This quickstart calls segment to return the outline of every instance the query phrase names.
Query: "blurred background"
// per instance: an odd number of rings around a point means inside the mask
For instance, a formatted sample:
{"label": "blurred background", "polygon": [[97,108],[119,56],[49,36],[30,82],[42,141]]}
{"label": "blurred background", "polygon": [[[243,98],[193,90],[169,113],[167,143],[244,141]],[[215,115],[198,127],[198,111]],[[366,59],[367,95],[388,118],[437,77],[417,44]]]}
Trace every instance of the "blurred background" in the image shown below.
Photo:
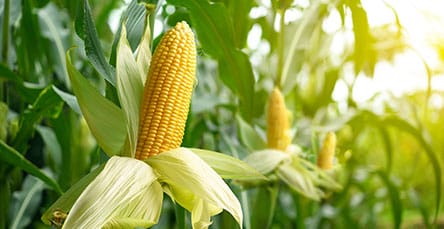
{"label": "blurred background", "polygon": [[[292,143],[299,146],[313,162],[327,131],[334,131],[338,137],[335,178],[344,188],[318,203],[308,200],[283,186],[279,191],[276,210],[271,224],[271,228],[419,228],[444,227],[444,218],[441,207],[444,140],[444,44],[444,2],[437,0],[207,0],[126,1],[118,0],[98,1],[64,0],[0,0],[0,156],[0,228],[49,228],[40,221],[41,214],[58,198],[57,186],[63,192],[107,158],[100,150],[81,115],[59,97],[60,93],[72,93],[66,70],[65,53],[70,47],[77,46],[72,56],[75,67],[111,100],[116,99],[115,89],[103,79],[107,72],[99,65],[102,59],[115,66],[115,50],[122,22],[126,22],[129,42],[134,51],[142,35],[146,11],[143,4],[157,4],[155,15],[150,16],[154,47],[164,32],[179,21],[186,20],[195,31],[198,48],[198,83],[194,92],[183,145],[218,151],[241,158],[261,148],[259,143],[265,139],[265,115],[267,98],[273,87],[281,87],[291,116]],[[154,228],[174,228],[176,224],[171,201],[166,201],[160,223]],[[214,218],[213,228],[232,228],[234,224],[226,212]],[[255,190],[244,191],[232,184],[233,188],[248,206],[253,205]],[[251,226],[248,210],[244,209],[246,229]]]}

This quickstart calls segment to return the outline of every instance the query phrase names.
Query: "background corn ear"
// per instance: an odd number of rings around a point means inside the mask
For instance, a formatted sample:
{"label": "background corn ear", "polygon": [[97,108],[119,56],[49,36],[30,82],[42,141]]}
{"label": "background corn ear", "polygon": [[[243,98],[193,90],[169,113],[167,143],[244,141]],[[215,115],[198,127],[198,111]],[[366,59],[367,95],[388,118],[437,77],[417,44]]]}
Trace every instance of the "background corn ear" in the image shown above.
{"label": "background corn ear", "polygon": [[318,155],[317,160],[317,164],[319,168],[326,170],[331,169],[333,166],[333,162],[336,146],[336,135],[332,132],[328,132],[325,139],[324,140],[322,147]]}
{"label": "background corn ear", "polygon": [[289,118],[288,113],[283,96],[278,88],[274,88],[269,98],[268,104],[267,115],[267,142],[268,148],[276,149],[284,151],[286,150],[291,141],[289,134]]}
{"label": "background corn ear", "polygon": [[195,78],[196,58],[196,51],[193,33],[186,22],[180,22],[172,29],[165,34],[158,45],[153,55],[148,75],[147,83],[145,85],[141,109],[139,132],[136,150],[136,158],[143,160],[150,156],[156,155],[164,151],[177,148],[181,145],[182,140]]}

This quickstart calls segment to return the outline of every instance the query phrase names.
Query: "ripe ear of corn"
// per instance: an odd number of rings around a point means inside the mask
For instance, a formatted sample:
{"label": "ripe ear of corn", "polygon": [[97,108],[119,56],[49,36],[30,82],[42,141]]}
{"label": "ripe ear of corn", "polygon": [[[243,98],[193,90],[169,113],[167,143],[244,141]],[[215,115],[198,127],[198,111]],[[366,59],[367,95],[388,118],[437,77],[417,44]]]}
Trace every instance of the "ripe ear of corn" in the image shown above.
{"label": "ripe ear of corn", "polygon": [[143,160],[150,156],[156,155],[162,152],[177,148],[181,145],[190,103],[195,78],[196,60],[196,51],[194,39],[194,34],[186,22],[179,22],[176,26],[165,34],[158,45],[152,57],[147,81],[145,85],[141,108],[140,120],[138,137],[135,158]]}
{"label": "ripe ear of corn", "polygon": [[324,140],[322,147],[318,155],[317,160],[317,164],[319,168],[326,170],[332,169],[333,167],[333,163],[334,155],[336,147],[336,135],[332,132],[328,132],[325,139]]}
{"label": "ripe ear of corn", "polygon": [[291,142],[289,131],[289,118],[283,95],[278,88],[274,88],[269,98],[268,104],[267,115],[267,144],[269,148],[285,151]]}

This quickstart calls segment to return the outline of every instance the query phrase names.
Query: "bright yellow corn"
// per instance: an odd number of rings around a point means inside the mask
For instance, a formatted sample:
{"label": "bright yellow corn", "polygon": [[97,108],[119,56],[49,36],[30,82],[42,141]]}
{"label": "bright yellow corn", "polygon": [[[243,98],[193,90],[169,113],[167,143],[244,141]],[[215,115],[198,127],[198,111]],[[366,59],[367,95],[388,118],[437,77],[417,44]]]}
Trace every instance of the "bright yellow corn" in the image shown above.
{"label": "bright yellow corn", "polygon": [[289,131],[289,118],[288,113],[283,96],[278,88],[274,88],[269,98],[268,104],[267,117],[267,143],[269,148],[285,151],[291,142]]}
{"label": "bright yellow corn", "polygon": [[180,22],[172,29],[164,35],[153,54],[147,80],[144,90],[144,94],[142,102],[138,138],[135,158],[143,160],[150,156],[156,155],[162,152],[177,148],[181,145],[190,103],[195,78],[196,60],[196,51],[194,39],[194,34],[186,22]]}
{"label": "bright yellow corn", "polygon": [[333,162],[336,146],[336,135],[332,132],[328,132],[325,139],[324,140],[322,147],[318,155],[317,159],[317,163],[318,167],[322,169],[327,170],[331,169],[333,166]]}

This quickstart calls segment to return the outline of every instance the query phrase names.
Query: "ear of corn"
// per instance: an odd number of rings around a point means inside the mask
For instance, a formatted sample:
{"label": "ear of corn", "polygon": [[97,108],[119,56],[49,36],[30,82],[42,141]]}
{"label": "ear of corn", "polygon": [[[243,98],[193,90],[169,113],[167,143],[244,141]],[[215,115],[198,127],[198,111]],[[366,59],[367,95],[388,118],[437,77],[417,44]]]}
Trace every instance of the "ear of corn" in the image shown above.
{"label": "ear of corn", "polygon": [[267,144],[269,148],[285,151],[289,145],[291,141],[289,134],[289,118],[288,113],[283,96],[278,88],[274,88],[269,98],[268,104],[267,117]]}
{"label": "ear of corn", "polygon": [[143,160],[150,156],[179,147],[182,141],[195,77],[196,59],[196,51],[193,33],[186,22],[180,22],[172,29],[165,34],[158,45],[153,55],[148,75],[147,83],[145,85],[141,109],[138,141],[136,149],[136,158]]}
{"label": "ear of corn", "polygon": [[317,159],[317,163],[318,167],[322,169],[327,170],[331,169],[333,167],[333,163],[334,155],[336,147],[336,135],[332,132],[328,132],[326,138],[325,138],[321,149],[318,155]]}

